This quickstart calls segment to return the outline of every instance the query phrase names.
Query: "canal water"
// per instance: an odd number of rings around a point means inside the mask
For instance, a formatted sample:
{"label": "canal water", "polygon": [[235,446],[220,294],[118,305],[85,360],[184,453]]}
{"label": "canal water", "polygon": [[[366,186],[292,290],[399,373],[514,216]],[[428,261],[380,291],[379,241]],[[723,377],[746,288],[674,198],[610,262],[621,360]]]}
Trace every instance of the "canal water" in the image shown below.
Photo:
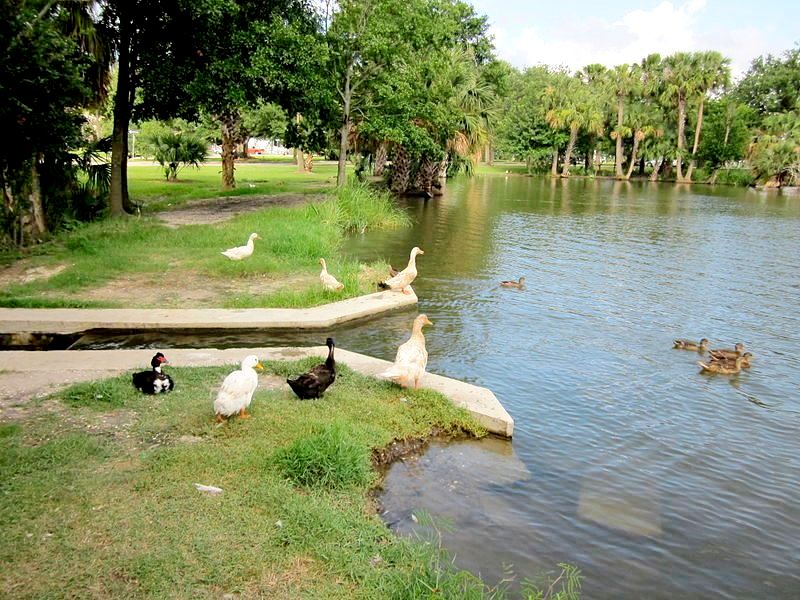
{"label": "canal water", "polygon": [[[500,175],[449,181],[444,198],[407,201],[414,228],[360,235],[349,240],[345,251],[365,261],[383,257],[401,269],[414,245],[423,248],[415,291],[434,326],[426,330],[431,371],[491,388],[516,421],[514,443],[494,439],[433,446],[421,457],[395,464],[388,473],[382,498],[386,521],[401,534],[430,529],[422,515],[429,515],[458,566],[480,573],[488,582],[535,576],[568,562],[583,571],[585,598],[800,598],[800,198],[733,188],[580,180],[565,181]],[[390,359],[407,336],[415,313],[406,311],[335,331],[336,342],[344,348]],[[716,347],[742,342],[756,355],[751,369],[735,377],[700,375],[699,354],[671,349],[675,337],[709,338]],[[209,339],[172,340],[178,345],[228,346],[321,343],[319,335],[235,334]],[[149,346],[154,342],[145,335],[101,340],[82,347]],[[499,288],[498,281],[526,276],[524,290]]]}
{"label": "canal water", "polygon": [[[496,440],[434,446],[420,459],[397,463],[388,474],[382,499],[388,522],[401,533],[424,528],[418,515],[429,514],[457,563],[496,583],[513,572],[518,581],[569,562],[582,570],[586,598],[800,598],[800,197],[770,195],[750,190],[582,180],[568,181],[495,176],[451,181],[443,199],[410,202],[414,229],[372,233],[353,239],[348,250],[362,259],[385,257],[401,268],[411,246],[419,245],[418,307],[435,323],[428,331],[429,370],[491,388],[517,422],[513,444]],[[671,349],[675,337],[709,338],[717,348],[742,342],[756,355],[751,370],[734,377],[700,375],[696,353]],[[412,315],[399,315],[354,329],[342,340],[343,346],[389,359],[406,335]],[[523,290],[499,288],[498,281],[526,276]]]}

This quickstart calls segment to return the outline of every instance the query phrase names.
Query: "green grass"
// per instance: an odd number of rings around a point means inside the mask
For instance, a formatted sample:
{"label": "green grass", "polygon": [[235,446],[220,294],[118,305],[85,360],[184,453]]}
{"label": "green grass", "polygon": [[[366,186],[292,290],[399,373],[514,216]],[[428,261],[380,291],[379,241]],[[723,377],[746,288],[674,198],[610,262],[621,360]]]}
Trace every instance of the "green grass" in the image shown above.
{"label": "green grass", "polygon": [[[175,300],[152,299],[138,294],[136,282],[132,283],[129,297],[111,299],[101,293],[90,296],[86,292],[126,276],[155,281],[156,292],[162,287],[168,295],[178,282],[218,291],[206,304],[230,308],[265,307],[307,307],[375,291],[374,282],[360,277],[360,264],[340,259],[339,248],[348,229],[369,227],[384,228],[408,225],[408,217],[384,195],[357,187],[345,189],[319,204],[268,208],[244,214],[216,225],[188,225],[172,230],[151,216],[93,223],[60,235],[52,242],[37,249],[30,266],[68,265],[67,269],[48,279],[7,286],[0,293],[0,306],[13,307],[186,306],[177,295]],[[243,244],[251,232],[258,232],[263,240],[257,241],[255,253],[245,261],[233,262],[220,254],[220,250]],[[317,280],[320,257],[326,257],[330,271],[345,284],[344,292],[336,294],[323,291]],[[271,283],[265,290],[255,285],[266,279]],[[383,272],[386,265],[379,264],[374,267]]]}
{"label": "green grass", "polygon": [[235,189],[224,192],[220,191],[221,179],[221,164],[216,162],[206,163],[198,168],[187,168],[181,171],[176,182],[167,182],[160,166],[133,165],[128,168],[129,193],[134,201],[141,204],[145,211],[161,210],[179,205],[188,200],[231,196],[254,195],[268,195],[280,193],[318,193],[333,190],[336,178],[336,166],[329,164],[316,164],[311,174],[298,171],[296,165],[253,160],[242,163],[237,162],[235,174],[237,185]]}
{"label": "green grass", "polygon": [[[386,598],[389,573],[397,576],[397,586],[411,575],[422,550],[404,540],[394,538],[371,510],[367,491],[375,476],[366,460],[373,448],[384,446],[396,437],[425,436],[435,424],[451,431],[483,432],[468,415],[435,393],[399,390],[386,383],[362,377],[343,366],[337,381],[320,401],[299,402],[288,388],[256,392],[249,420],[235,420],[215,428],[211,401],[220,381],[231,368],[169,368],[178,385],[174,393],[150,398],[133,390],[127,374],[103,383],[77,385],[57,395],[68,404],[67,414],[0,428],[0,515],[5,527],[0,549],[0,595],[7,597],[135,597],[174,598],[219,597],[226,593],[279,598],[310,597]],[[333,466],[338,476],[306,481],[311,487],[299,487],[286,475],[275,456],[289,456],[303,445]],[[115,436],[98,425],[112,407],[121,407],[135,416],[126,436]],[[272,372],[295,373],[308,367],[314,360],[269,365]],[[194,490],[194,482],[215,485],[225,490],[221,496],[209,497]],[[382,565],[374,569],[370,560],[380,554]],[[188,435],[195,443],[180,443]],[[334,412],[337,425],[329,424]]]}

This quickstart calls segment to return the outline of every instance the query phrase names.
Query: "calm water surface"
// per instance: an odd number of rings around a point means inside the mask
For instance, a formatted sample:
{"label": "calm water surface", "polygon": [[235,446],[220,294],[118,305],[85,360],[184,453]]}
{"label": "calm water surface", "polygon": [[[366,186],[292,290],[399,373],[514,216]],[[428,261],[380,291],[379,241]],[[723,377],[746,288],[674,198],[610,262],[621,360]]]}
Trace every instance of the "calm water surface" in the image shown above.
{"label": "calm water surface", "polygon": [[[414,244],[427,252],[418,259],[420,308],[436,323],[427,334],[430,370],[490,387],[517,421],[513,444],[495,440],[433,447],[420,459],[394,465],[387,476],[384,517],[401,532],[414,530],[411,513],[424,511],[446,526],[442,537],[460,565],[497,582],[511,566],[518,576],[534,575],[567,561],[582,569],[586,598],[800,598],[800,197],[771,196],[752,191],[584,181],[557,181],[500,176],[452,182],[444,199],[410,203],[415,229],[354,238],[350,251],[363,259],[386,257],[400,267]],[[673,337],[704,337],[727,347],[741,340],[757,355],[751,370],[736,377],[699,375],[698,354],[670,349]],[[396,345],[404,340],[412,314],[368,324],[340,337],[346,347],[392,359]],[[526,276],[525,290],[499,289],[498,280]]]}
{"label": "calm water surface", "polygon": [[[396,464],[388,473],[383,501],[387,521],[401,533],[416,529],[411,513],[427,512],[445,529],[442,539],[459,564],[496,583],[511,569],[520,577],[537,575],[567,561],[583,570],[585,598],[800,598],[800,197],[774,196],[747,190],[581,180],[565,181],[496,176],[453,181],[442,199],[407,202],[416,227],[352,238],[347,251],[362,259],[386,258],[401,268],[414,244],[423,248],[415,290],[434,326],[428,330],[429,370],[490,387],[517,421],[513,444],[498,439],[436,446],[418,459]],[[674,337],[707,337],[718,346],[743,341],[756,356],[752,369],[735,377],[699,375],[696,354],[670,349]],[[414,313],[405,311],[334,333],[342,347],[390,359],[407,336]],[[320,336],[234,335],[209,345],[321,343]],[[526,276],[525,290],[500,289],[497,281]],[[133,337],[119,345],[152,345]]]}

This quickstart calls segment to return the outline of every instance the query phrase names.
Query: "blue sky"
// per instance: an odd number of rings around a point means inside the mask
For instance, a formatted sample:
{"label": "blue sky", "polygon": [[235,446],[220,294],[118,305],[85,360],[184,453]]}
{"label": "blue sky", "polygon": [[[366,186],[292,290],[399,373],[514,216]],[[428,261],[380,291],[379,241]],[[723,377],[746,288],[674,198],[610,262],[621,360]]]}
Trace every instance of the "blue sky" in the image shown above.
{"label": "blue sky", "polygon": [[651,52],[666,54],[681,50],[689,51],[714,49],[731,58],[734,76],[744,73],[752,59],[761,54],[782,52],[800,42],[800,0],[651,0],[632,2],[623,0],[540,2],[533,0],[471,0],[478,12],[488,15],[498,55],[518,67],[540,64],[560,64],[576,69],[593,62],[609,65],[638,61]]}

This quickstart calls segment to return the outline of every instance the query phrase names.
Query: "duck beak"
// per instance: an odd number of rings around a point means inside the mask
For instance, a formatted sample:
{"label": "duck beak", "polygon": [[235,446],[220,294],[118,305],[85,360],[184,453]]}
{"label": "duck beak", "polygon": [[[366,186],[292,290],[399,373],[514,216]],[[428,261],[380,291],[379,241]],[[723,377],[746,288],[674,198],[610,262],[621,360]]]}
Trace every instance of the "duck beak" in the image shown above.
{"label": "duck beak", "polygon": [[264,369],[263,365],[259,362],[255,365],[255,369],[259,370],[263,370]]}

